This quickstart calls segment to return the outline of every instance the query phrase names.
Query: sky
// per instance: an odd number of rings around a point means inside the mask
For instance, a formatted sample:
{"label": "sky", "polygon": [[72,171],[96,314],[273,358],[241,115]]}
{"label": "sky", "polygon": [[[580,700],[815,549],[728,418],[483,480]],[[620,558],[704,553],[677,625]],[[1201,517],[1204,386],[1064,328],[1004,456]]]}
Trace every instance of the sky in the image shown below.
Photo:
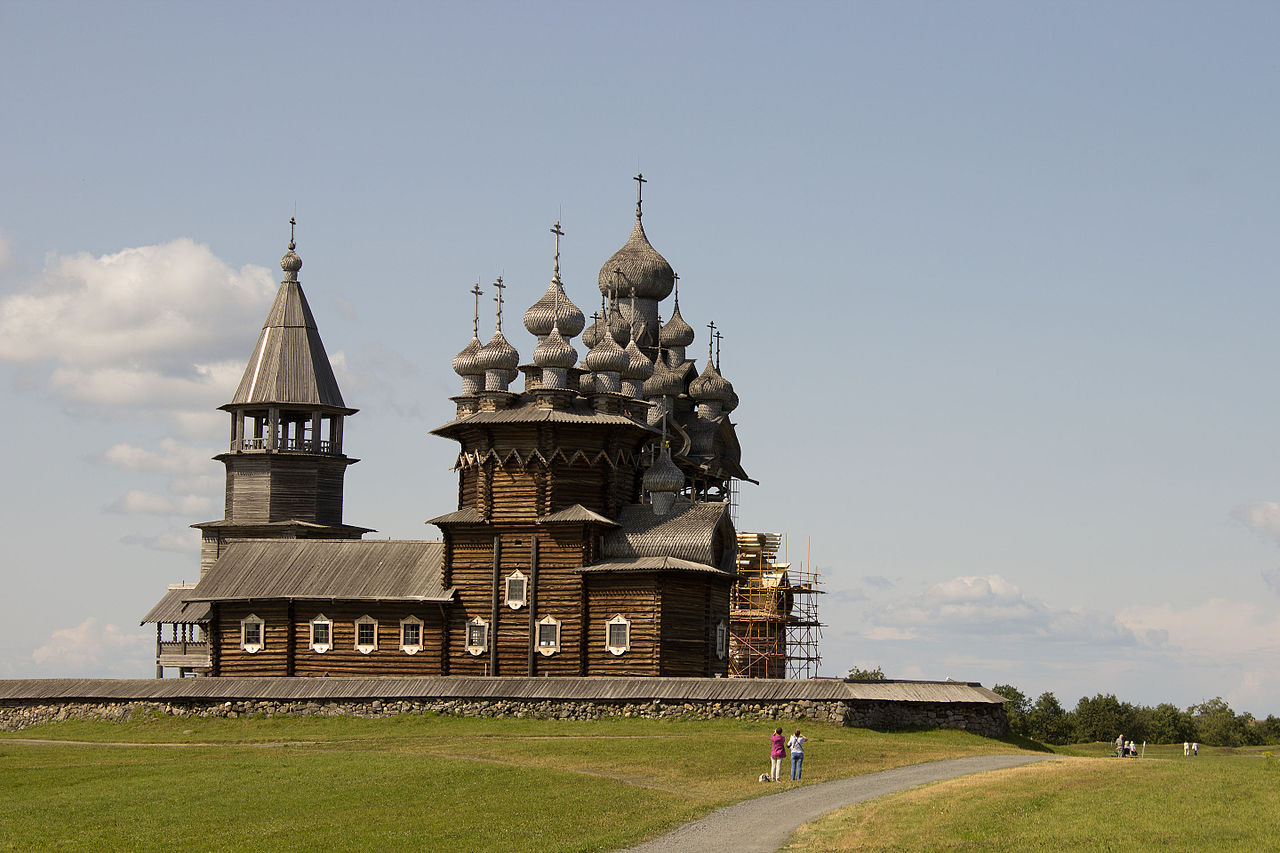
{"label": "sky", "polygon": [[1264,2],[890,3],[30,3],[0,0],[0,380],[5,403],[0,521],[0,677],[152,676],[155,633],[137,623],[170,583],[198,579],[198,535],[189,524],[221,518],[225,412],[274,293],[293,215],[305,289],[348,405],[346,520],[392,538],[434,538],[424,520],[456,508],[455,444],[427,433],[451,419],[460,382],[449,361],[470,337],[471,285],[505,277],[509,338],[527,359],[533,343],[518,321],[551,279],[553,222],[562,222],[561,269],[569,297],[590,314],[599,267],[630,236],[637,170],[645,174],[645,230],[681,277],[681,306],[703,350],[710,319],[724,332],[721,368],[743,401],[734,414],[751,483],[740,490],[739,528],[786,533],[788,559],[822,574],[822,675],[880,666],[889,677],[1011,683],[1033,697],[1050,690],[1068,707],[1087,694],[1184,707],[1217,696],[1260,717],[1280,710],[1280,489],[1276,239],[1280,208],[1280,6]]}

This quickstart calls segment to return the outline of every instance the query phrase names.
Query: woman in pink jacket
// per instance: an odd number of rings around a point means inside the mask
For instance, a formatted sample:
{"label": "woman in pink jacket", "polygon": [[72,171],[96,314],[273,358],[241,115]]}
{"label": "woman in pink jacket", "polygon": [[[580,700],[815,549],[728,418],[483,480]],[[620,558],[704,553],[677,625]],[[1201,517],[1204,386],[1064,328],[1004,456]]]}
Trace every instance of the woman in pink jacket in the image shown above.
{"label": "woman in pink jacket", "polygon": [[770,775],[771,781],[777,782],[780,778],[781,762],[784,755],[785,739],[782,733],[783,729],[779,726],[771,737],[771,771]]}

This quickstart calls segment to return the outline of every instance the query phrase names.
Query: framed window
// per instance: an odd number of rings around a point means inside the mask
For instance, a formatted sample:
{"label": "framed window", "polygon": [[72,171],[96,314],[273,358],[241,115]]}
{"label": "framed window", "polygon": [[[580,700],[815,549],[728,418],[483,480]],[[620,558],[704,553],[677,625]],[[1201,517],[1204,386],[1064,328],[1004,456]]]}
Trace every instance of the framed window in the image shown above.
{"label": "framed window", "polygon": [[248,653],[255,653],[265,648],[265,628],[264,621],[253,613],[240,621],[241,635],[241,648]]}
{"label": "framed window", "polygon": [[513,610],[518,610],[526,604],[527,598],[527,578],[518,569],[506,578],[506,605]]}
{"label": "framed window", "polygon": [[311,620],[310,627],[310,648],[317,653],[324,653],[332,648],[332,621],[322,614]]}
{"label": "framed window", "polygon": [[722,620],[716,624],[716,653],[718,658],[725,659],[727,652],[727,628],[726,623]]}
{"label": "framed window", "polygon": [[606,647],[613,655],[621,655],[630,649],[630,622],[622,615],[618,614],[606,623]]}
{"label": "framed window", "polygon": [[377,621],[370,616],[366,615],[361,617],[355,622],[356,644],[356,650],[363,654],[368,654],[377,649]]}
{"label": "framed window", "polygon": [[402,651],[408,654],[415,654],[422,650],[423,625],[422,621],[416,617],[410,616],[400,621],[400,643]]}
{"label": "framed window", "polygon": [[548,615],[537,622],[537,651],[546,657],[555,654],[560,650],[560,637],[561,625],[560,621]]}
{"label": "framed window", "polygon": [[488,646],[488,623],[479,617],[475,617],[466,625],[466,650],[469,654],[477,656],[486,653]]}

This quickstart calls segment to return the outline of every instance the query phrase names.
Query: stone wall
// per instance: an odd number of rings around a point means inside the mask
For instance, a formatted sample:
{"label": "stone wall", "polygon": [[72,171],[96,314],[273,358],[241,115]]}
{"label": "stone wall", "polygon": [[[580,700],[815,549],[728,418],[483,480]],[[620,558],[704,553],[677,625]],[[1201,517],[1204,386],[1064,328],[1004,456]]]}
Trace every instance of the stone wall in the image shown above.
{"label": "stone wall", "polygon": [[978,703],[939,703],[865,700],[761,702],[722,702],[663,700],[620,702],[565,700],[432,699],[299,700],[295,701],[260,700],[100,701],[29,702],[8,700],[0,704],[0,731],[17,731],[36,724],[72,719],[117,721],[153,715],[184,717],[305,716],[348,716],[371,718],[430,712],[463,716],[577,720],[623,717],[662,719],[694,719],[809,720],[885,730],[908,728],[950,728],[967,730],[983,736],[1000,737],[1008,730],[1003,705]]}

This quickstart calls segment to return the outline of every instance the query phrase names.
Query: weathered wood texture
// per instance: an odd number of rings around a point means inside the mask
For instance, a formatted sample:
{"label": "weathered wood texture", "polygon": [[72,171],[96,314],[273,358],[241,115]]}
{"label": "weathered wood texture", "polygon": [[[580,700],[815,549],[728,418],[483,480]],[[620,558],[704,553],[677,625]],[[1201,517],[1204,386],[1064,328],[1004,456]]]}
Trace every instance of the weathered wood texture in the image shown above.
{"label": "weathered wood texture", "polygon": [[342,520],[344,469],[354,461],[342,456],[302,453],[249,452],[221,455],[227,467],[225,513],[226,520],[238,523],[261,523],[296,519],[322,524],[340,525]]}
{"label": "weathered wood texture", "polygon": [[[277,602],[227,603],[216,605],[213,632],[218,654],[213,674],[222,676],[433,676],[442,674],[442,620],[439,605],[418,605],[311,601],[286,604]],[[251,614],[264,620],[263,649],[250,654],[241,647],[240,621]],[[356,621],[367,615],[377,621],[377,648],[365,654],[356,648]],[[421,620],[421,650],[411,655],[401,648],[401,620],[411,616]],[[311,621],[322,615],[332,622],[331,648],[319,653],[311,647]]]}

